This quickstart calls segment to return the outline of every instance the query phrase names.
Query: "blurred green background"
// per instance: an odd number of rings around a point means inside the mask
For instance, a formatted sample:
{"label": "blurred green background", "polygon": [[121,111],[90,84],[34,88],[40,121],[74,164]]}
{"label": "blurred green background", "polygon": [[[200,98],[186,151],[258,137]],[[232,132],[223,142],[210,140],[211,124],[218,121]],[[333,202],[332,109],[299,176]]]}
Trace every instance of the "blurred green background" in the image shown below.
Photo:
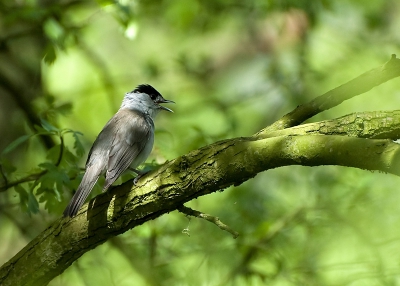
{"label": "blurred green background", "polygon": [[[234,0],[180,1],[67,1],[3,0],[0,4],[0,133],[1,170],[0,185],[52,168],[47,183],[30,181],[0,193],[0,232],[1,236],[0,263],[4,263],[61,214],[79,180],[79,168],[83,168],[87,153],[96,136],[108,120],[118,109],[124,94],[142,83],[152,84],[165,98],[175,100],[174,114],[161,113],[157,119],[155,148],[147,162],[155,165],[221,139],[251,135],[301,104],[389,60],[391,54],[400,54],[400,2],[395,0],[350,0],[328,1],[323,0],[241,1]],[[194,200],[188,206],[216,216],[241,234],[237,239],[206,221],[187,218],[176,211],[132,230],[87,253],[49,285],[400,285],[400,201],[399,178],[391,175],[340,167],[311,167],[291,166],[265,172],[240,186]],[[399,79],[395,79],[317,116],[312,121],[335,118],[355,111],[390,110],[400,107]],[[59,165],[54,163],[59,152],[60,136],[31,137],[12,149],[5,149],[18,138],[40,132],[56,134],[66,129],[82,132],[74,137],[71,133],[63,135],[66,153]]]}

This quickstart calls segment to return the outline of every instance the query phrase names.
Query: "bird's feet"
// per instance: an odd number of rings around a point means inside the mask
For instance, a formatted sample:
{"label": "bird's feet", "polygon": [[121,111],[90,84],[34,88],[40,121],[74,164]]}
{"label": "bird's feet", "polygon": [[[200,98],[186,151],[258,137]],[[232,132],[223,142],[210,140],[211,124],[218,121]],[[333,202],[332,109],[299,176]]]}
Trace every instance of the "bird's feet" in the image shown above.
{"label": "bird's feet", "polygon": [[129,169],[131,170],[137,174],[138,175],[134,178],[133,182],[135,186],[136,185],[139,179],[150,171],[141,171],[131,168]]}

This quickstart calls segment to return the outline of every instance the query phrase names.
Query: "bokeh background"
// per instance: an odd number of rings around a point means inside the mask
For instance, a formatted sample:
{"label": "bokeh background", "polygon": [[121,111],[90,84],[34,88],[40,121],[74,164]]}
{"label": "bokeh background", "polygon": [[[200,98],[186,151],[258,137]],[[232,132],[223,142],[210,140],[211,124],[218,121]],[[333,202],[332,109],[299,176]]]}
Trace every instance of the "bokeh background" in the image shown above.
{"label": "bokeh background", "polygon": [[[155,148],[147,163],[155,165],[221,139],[251,135],[301,104],[371,69],[383,64],[400,51],[400,2],[395,0],[358,1],[294,0],[270,1],[265,0],[109,1],[75,1],[3,0],[0,4],[0,186],[50,169],[47,181],[28,180],[17,187],[0,190],[0,264],[5,263],[61,214],[80,178],[79,169],[83,168],[87,153],[96,136],[107,121],[118,109],[124,94],[142,83],[152,84],[165,98],[175,100],[174,114],[161,113],[157,119]],[[50,285],[390,285],[400,285],[400,178],[391,175],[341,167],[313,167],[290,166],[265,172],[243,184],[190,202],[188,206],[216,216],[241,234],[237,239],[206,221],[187,218],[176,211],[147,223],[109,241],[84,255],[61,275],[53,280]],[[400,109],[400,79],[395,79],[314,117],[310,121],[335,118],[353,112]],[[66,153],[59,164],[54,164],[59,153],[61,132]]]}

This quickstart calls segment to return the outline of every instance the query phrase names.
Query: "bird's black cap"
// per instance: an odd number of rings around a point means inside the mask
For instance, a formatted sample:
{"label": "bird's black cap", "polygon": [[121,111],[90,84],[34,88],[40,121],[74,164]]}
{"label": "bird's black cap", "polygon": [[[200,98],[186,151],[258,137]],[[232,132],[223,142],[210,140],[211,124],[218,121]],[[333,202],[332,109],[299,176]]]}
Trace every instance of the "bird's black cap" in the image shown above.
{"label": "bird's black cap", "polygon": [[147,84],[140,84],[142,85],[138,85],[133,91],[133,92],[138,93],[144,93],[148,94],[151,98],[151,99],[155,100],[158,96],[161,96],[162,97],[160,93],[154,88],[151,85]]}

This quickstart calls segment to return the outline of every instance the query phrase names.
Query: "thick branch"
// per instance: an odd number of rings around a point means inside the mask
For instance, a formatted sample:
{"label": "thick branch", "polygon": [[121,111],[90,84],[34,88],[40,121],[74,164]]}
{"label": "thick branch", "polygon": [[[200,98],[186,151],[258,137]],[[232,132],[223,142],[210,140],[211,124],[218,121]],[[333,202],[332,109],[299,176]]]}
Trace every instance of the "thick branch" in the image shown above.
{"label": "thick branch", "polygon": [[37,237],[0,269],[0,285],[40,285],[45,284],[58,275],[83,254],[111,238],[147,221],[178,208],[183,204],[193,199],[225,188],[232,185],[238,185],[261,172],[270,169],[290,165],[316,166],[321,165],[341,165],[370,170],[377,170],[400,175],[400,146],[388,140],[352,138],[343,136],[315,135],[285,136],[256,140],[249,138],[238,138],[215,143],[168,162],[156,171],[144,177],[133,188],[131,182],[124,184],[98,196],[85,205],[74,219],[59,219]]}

